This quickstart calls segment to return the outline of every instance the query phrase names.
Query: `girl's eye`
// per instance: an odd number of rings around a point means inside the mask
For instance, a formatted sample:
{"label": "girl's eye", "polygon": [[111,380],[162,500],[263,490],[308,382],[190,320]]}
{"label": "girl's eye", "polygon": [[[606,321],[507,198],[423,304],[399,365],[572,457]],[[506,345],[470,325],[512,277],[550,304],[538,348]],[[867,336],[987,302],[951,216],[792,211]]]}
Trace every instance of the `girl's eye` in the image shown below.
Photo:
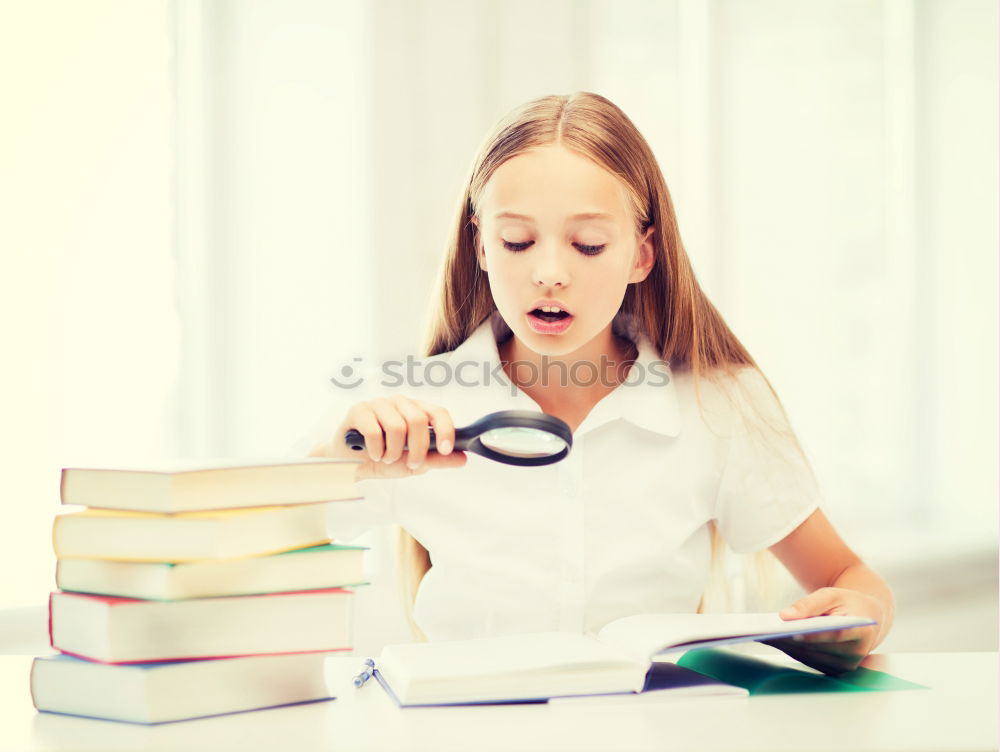
{"label": "girl's eye", "polygon": [[[574,244],[576,248],[586,255],[595,255],[601,252],[607,245],[592,245]],[[515,252],[520,252],[526,250],[533,242],[515,243],[506,241],[502,241],[505,248],[510,251]]]}
{"label": "girl's eye", "polygon": [[526,250],[531,244],[530,242],[520,243],[514,243],[506,241],[502,241],[505,248],[513,252],[520,252]]}

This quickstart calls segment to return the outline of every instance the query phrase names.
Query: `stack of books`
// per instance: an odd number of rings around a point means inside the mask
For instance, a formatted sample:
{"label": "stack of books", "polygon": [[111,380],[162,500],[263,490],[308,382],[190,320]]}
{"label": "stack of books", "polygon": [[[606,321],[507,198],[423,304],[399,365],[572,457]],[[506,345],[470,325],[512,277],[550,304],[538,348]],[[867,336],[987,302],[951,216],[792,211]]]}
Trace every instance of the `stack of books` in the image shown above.
{"label": "stack of books", "polygon": [[329,505],[360,497],[354,479],[357,462],[313,457],[289,463],[231,462],[183,463],[138,469],[64,468],[61,481],[61,502],[88,509],[56,516],[53,533],[59,590],[49,595],[50,644],[61,654],[34,659],[31,676],[32,698],[37,710],[141,723],[156,723],[292,704],[332,699],[324,677],[324,660],[329,651],[350,651],[351,586],[364,584],[363,547],[334,545],[327,536],[326,515]]}

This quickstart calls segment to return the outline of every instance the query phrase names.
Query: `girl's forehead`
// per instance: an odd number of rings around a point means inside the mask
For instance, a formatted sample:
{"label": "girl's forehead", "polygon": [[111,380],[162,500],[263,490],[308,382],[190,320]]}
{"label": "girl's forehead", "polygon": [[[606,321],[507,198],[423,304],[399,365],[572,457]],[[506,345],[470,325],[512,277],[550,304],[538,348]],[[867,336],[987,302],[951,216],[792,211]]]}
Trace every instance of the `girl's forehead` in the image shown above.
{"label": "girl's forehead", "polygon": [[[619,179],[596,163],[560,147],[547,147],[518,155],[501,164],[486,183],[480,200],[479,213],[485,219],[492,221],[505,218],[496,215],[520,215],[534,221],[550,218],[601,220],[600,216],[576,217],[581,214],[608,215],[603,221],[624,222],[627,217],[626,191]],[[515,220],[520,218],[507,216]]]}

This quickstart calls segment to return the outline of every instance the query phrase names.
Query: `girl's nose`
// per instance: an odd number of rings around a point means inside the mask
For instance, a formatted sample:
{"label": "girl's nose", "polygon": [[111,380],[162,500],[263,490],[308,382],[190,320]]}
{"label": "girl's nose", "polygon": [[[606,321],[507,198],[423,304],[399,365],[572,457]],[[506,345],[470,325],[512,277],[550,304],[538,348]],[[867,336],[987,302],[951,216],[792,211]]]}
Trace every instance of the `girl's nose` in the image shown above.
{"label": "girl's nose", "polygon": [[536,285],[549,287],[560,286],[565,287],[569,281],[569,273],[565,259],[558,248],[539,249],[539,253],[535,254],[536,262],[532,274],[533,280]]}

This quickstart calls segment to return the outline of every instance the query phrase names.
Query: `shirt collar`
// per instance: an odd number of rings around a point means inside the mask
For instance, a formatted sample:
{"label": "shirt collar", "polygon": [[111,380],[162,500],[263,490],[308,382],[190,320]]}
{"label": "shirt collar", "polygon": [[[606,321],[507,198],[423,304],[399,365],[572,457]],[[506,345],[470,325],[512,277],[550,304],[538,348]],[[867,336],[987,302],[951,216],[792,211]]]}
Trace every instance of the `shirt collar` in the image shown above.
{"label": "shirt collar", "polygon": [[[636,342],[638,354],[625,382],[603,397],[592,409],[578,429],[577,434],[585,433],[613,420],[620,418],[644,429],[667,436],[677,436],[680,432],[681,423],[674,379],[668,361],[663,361],[633,316],[620,311],[613,321],[613,332]],[[538,405],[522,391],[513,387],[500,367],[498,344],[511,335],[511,330],[495,310],[470,336],[451,353],[450,360],[470,360],[487,363],[489,373],[498,375],[488,389],[477,391],[496,408],[496,390],[503,390],[517,408],[539,410]]]}

